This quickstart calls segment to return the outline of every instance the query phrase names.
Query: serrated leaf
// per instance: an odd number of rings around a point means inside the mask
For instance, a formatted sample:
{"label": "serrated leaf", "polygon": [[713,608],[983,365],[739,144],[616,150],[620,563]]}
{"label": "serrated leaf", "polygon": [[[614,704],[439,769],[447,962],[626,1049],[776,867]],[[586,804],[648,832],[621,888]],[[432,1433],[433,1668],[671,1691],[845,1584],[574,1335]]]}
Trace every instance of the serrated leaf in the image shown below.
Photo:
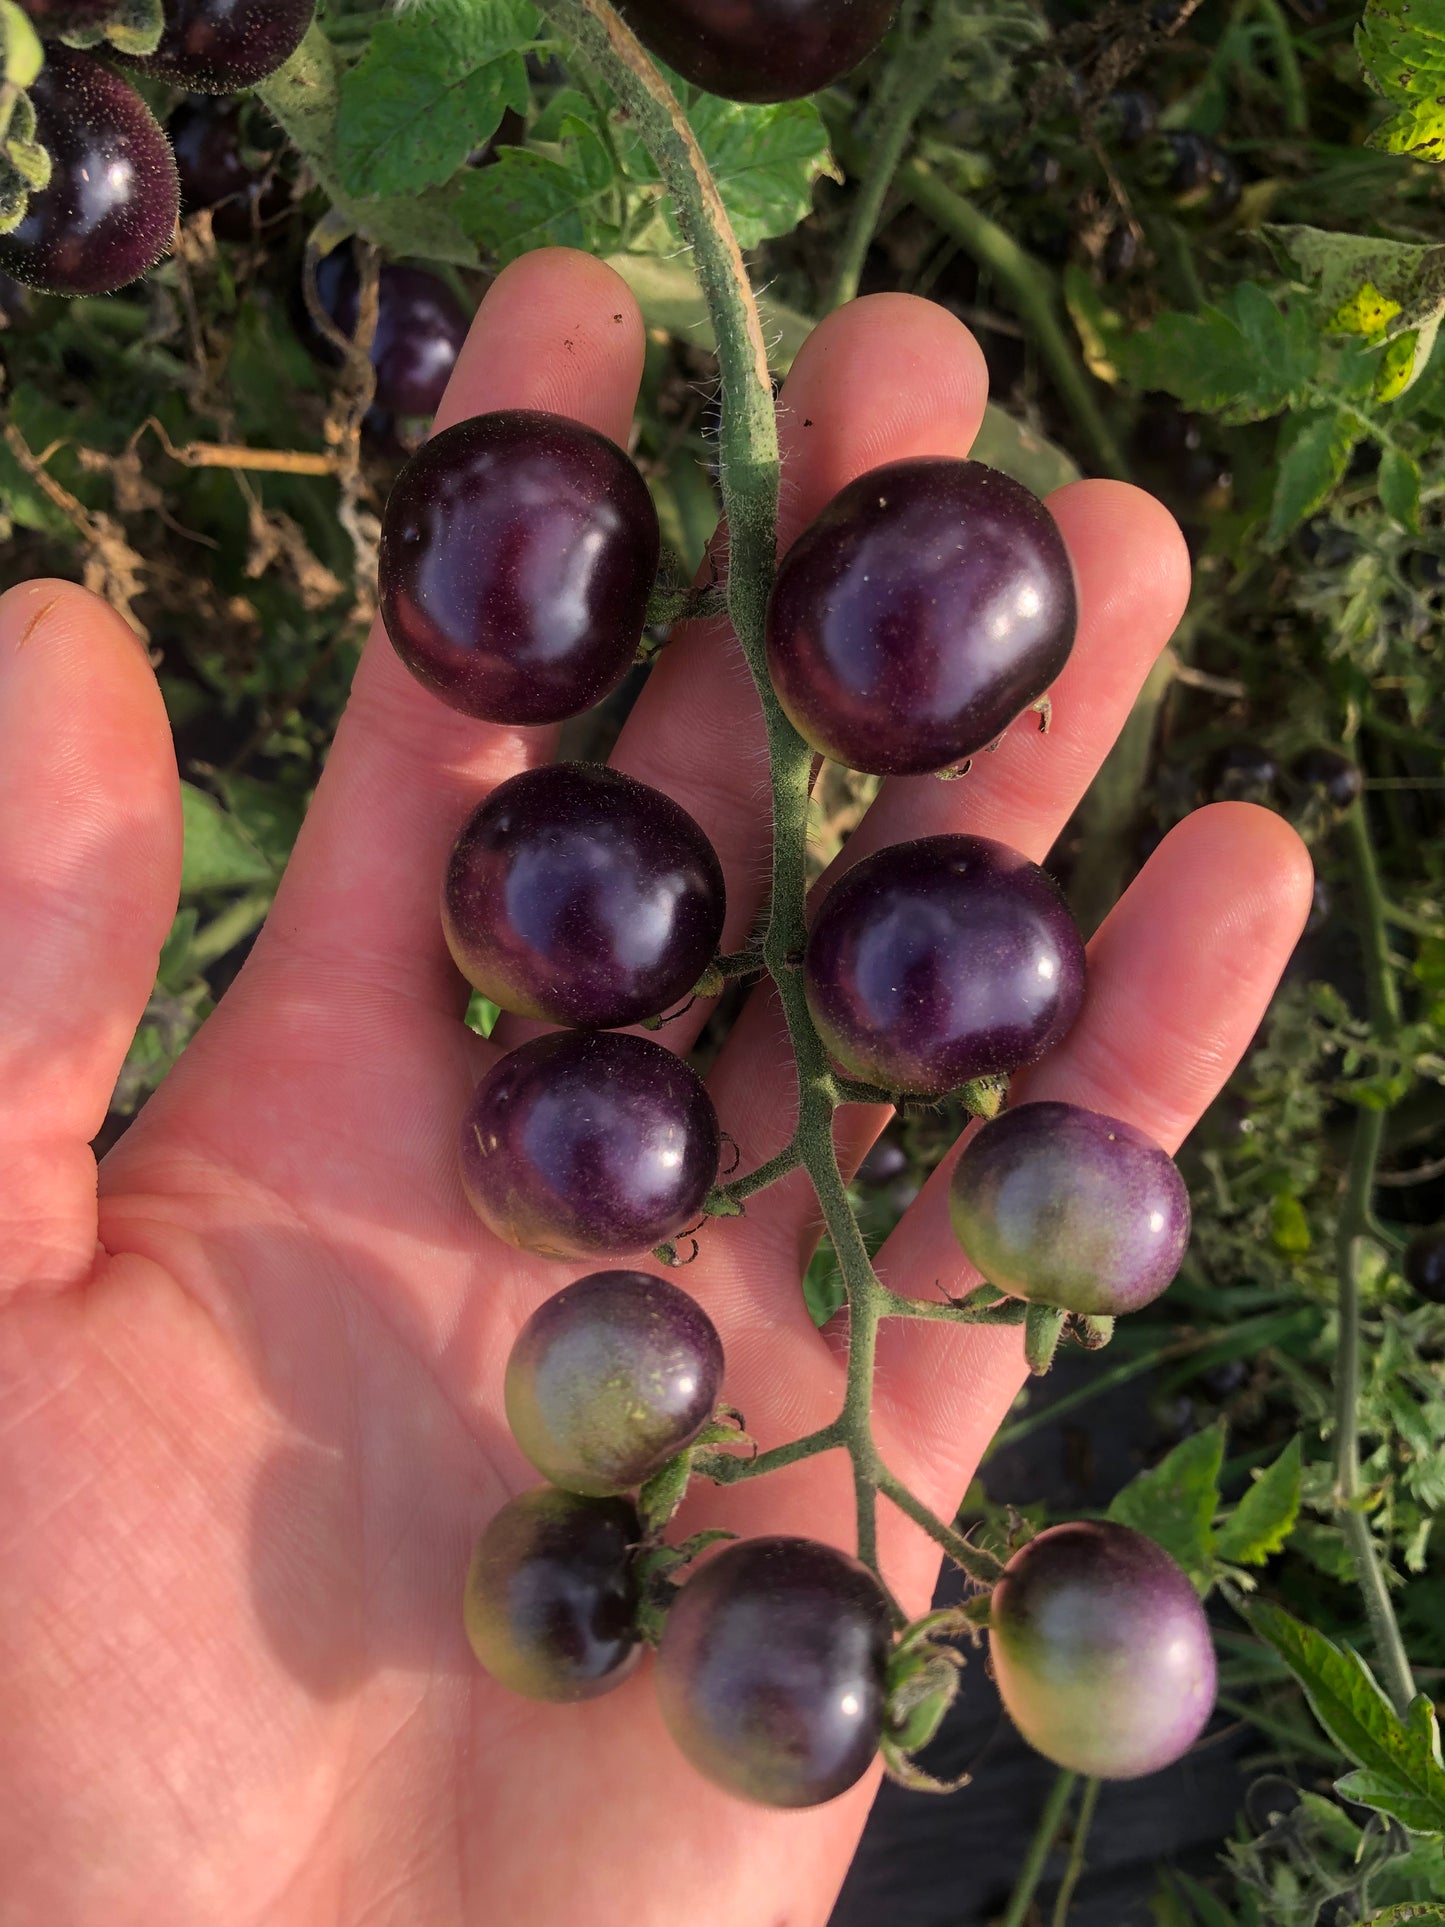
{"label": "serrated leaf", "polygon": [[182,781],[183,858],[181,888],[183,894],[276,883],[280,867],[269,858],[245,826],[208,793]]}
{"label": "serrated leaf", "polygon": [[1225,421],[1236,423],[1265,419],[1301,402],[1318,371],[1321,349],[1315,321],[1304,302],[1280,306],[1257,283],[1243,282],[1217,306],[1206,306],[1196,314],[1164,313],[1147,330],[1118,340],[1115,354],[1123,372],[1139,386],[1173,394],[1190,408],[1220,415]]}
{"label": "serrated leaf", "polygon": [[1266,228],[1266,235],[1277,255],[1316,292],[1323,320],[1338,331],[1355,333],[1374,341],[1390,339],[1422,326],[1445,307],[1445,245],[1394,242],[1296,224]]}
{"label": "serrated leaf", "polygon": [[1342,1796],[1391,1816],[1412,1832],[1445,1833],[1445,1776],[1433,1706],[1423,1694],[1415,1697],[1403,1722],[1360,1657],[1266,1600],[1239,1607],[1250,1626],[1277,1651],[1301,1686],[1315,1716],[1332,1741],[1358,1769],[1336,1784]]}
{"label": "serrated leaf", "polygon": [[1367,137],[1370,147],[1429,161],[1445,160],[1445,0],[1368,0],[1356,34],[1356,49],[1369,84],[1390,102],[1395,112]]}
{"label": "serrated leaf", "polygon": [[1325,407],[1292,418],[1282,434],[1266,543],[1276,548],[1327,499],[1342,478],[1360,434],[1355,420],[1341,410]]}
{"label": "serrated leaf", "polygon": [[503,147],[491,167],[477,171],[461,184],[460,212],[470,234],[501,265],[539,246],[570,246],[586,252],[607,253],[616,249],[621,239],[619,191],[612,158],[598,129],[580,118],[568,116],[558,143],[548,149]]}
{"label": "serrated leaf", "polygon": [[363,56],[342,78],[336,149],[339,178],[346,194],[361,197],[404,195],[448,181],[472,150],[494,135],[506,109],[524,112],[529,97],[524,55],[537,38],[538,16],[527,0],[423,0],[380,20]]}
{"label": "serrated leaf", "polygon": [[1208,1573],[1214,1550],[1213,1519],[1219,1507],[1219,1474],[1223,1455],[1224,1433],[1217,1425],[1190,1437],[1174,1448],[1158,1466],[1139,1474],[1117,1494],[1108,1509],[1107,1518],[1144,1533],[1165,1549],[1192,1578]]}
{"label": "serrated leaf", "polygon": [[1381,503],[1386,512],[1409,531],[1418,532],[1422,473],[1413,457],[1398,447],[1390,446],[1383,450],[1378,475],[1378,490]]}
{"label": "serrated leaf", "polygon": [[[740,244],[746,248],[792,231],[809,213],[815,181],[833,168],[826,128],[815,104],[807,99],[762,106],[740,104],[679,87],[686,101],[689,121],[711,169]],[[658,185],[658,209],[668,248],[681,243],[670,203],[660,197],[661,178],[644,147],[634,141],[625,151],[629,179]]]}
{"label": "serrated leaf", "polygon": [[1299,1436],[1292,1439],[1277,1459],[1263,1471],[1225,1520],[1216,1528],[1215,1551],[1218,1558],[1232,1564],[1260,1565],[1283,1547],[1297,1519],[1300,1502],[1302,1456]]}

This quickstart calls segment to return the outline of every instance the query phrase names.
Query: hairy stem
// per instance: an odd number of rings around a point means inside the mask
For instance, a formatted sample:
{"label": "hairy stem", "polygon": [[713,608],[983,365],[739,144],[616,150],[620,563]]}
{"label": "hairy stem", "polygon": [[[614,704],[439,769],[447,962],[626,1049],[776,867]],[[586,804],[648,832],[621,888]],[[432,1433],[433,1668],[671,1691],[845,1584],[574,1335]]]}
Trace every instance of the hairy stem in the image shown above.
{"label": "hairy stem", "polygon": [[807,821],[814,755],[781,710],[767,673],[764,617],[775,568],[780,460],[775,411],[764,338],[748,273],[714,178],[679,105],[631,32],[604,0],[541,0],[542,11],[593,63],[635,125],[675,203],[680,228],[693,254],[717,343],[723,394],[719,471],[728,533],[727,599],[729,615],[756,687],[765,722],[772,793],[772,889],[762,957],[784,1012],[798,1078],[797,1149],[816,1191],[845,1285],[849,1318],[849,1351],[843,1407],[832,1426],[723,1473],[728,1480],[758,1475],[842,1444],[853,1466],[859,1557],[878,1572],[876,1502],[879,1489],[975,1576],[1000,1570],[933,1515],[883,1467],[872,1432],[872,1399],[878,1327],[887,1305],[852,1208],[833,1142],[833,1117],[840,1093],[806,1003],[801,966],[805,939]]}
{"label": "hairy stem", "polygon": [[[1339,1522],[1355,1566],[1387,1691],[1402,1714],[1415,1695],[1415,1685],[1370,1523],[1361,1508],[1359,1433],[1361,1350],[1360,1262],[1368,1232],[1374,1181],[1384,1133],[1385,1113],[1361,1107],[1357,1115],[1337,1238],[1338,1328],[1336,1367],[1335,1487]],[[1367,992],[1372,1025],[1378,1037],[1388,1040],[1402,1019],[1398,990],[1390,959],[1385,902],[1364,805],[1359,803],[1342,825],[1351,862],[1367,978]]]}
{"label": "hairy stem", "polygon": [[861,184],[841,246],[832,289],[826,307],[835,309],[856,297],[867,252],[876,233],[884,205],[917,120],[945,74],[949,54],[958,32],[958,19],[950,6],[939,7],[931,29],[919,38],[900,65],[897,83]]}
{"label": "hairy stem", "polygon": [[1088,1778],[1085,1783],[1074,1825],[1069,1857],[1062,1882],[1056,1898],[1051,1927],[1067,1927],[1068,1913],[1078,1881],[1084,1869],[1086,1846],[1100,1790],[1100,1782],[1095,1778]]}
{"label": "hairy stem", "polygon": [[997,1927],[1026,1927],[1035,1895],[1043,1875],[1048,1856],[1060,1829],[1078,1778],[1072,1771],[1061,1770],[1056,1778],[1041,1814],[1007,1908]]}

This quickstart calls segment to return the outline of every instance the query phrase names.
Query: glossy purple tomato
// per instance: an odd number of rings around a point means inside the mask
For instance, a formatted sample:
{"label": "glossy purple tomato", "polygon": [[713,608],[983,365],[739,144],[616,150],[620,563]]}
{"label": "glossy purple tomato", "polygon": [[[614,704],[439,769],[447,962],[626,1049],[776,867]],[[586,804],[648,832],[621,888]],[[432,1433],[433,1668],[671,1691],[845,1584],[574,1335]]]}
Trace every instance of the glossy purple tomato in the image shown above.
{"label": "glossy purple tomato", "polygon": [[[429,418],[435,414],[470,327],[471,314],[446,283],[425,269],[385,262],[379,272],[377,321],[369,356],[376,373],[375,406],[402,418]],[[351,249],[339,246],[323,259],[317,269],[317,291],[324,309],[341,333],[350,339],[357,331],[360,279]]]}
{"label": "glossy purple tomato", "polygon": [[32,193],[18,226],[0,237],[0,269],[43,293],[87,295],[111,292],[136,279],[160,259],[171,242],[178,210],[177,172],[165,135],[133,88],[101,61],[56,43],[47,50],[46,64],[29,91],[35,107],[37,138],[49,149],[53,163],[52,180],[43,191]]}
{"label": "glossy purple tomato", "polygon": [[825,1045],[845,1071],[894,1091],[934,1096],[974,1078],[1010,1072],[1035,1060],[1067,1034],[1082,1004],[1085,968],[1082,938],[1056,886],[1041,868],[999,842],[963,835],[934,837],[884,848],[856,864],[829,892],[812,926],[805,955],[805,986],[809,1008]]}
{"label": "glossy purple tomato", "polygon": [[773,1537],[729,1545],[685,1583],[669,1609],[657,1658],[656,1684],[664,1719],[676,1744],[697,1770],[733,1794],[768,1806],[799,1809],[831,1800],[859,1781],[875,1756],[882,1731],[891,1630],[888,1606],[872,1574],[843,1552],[803,1538]]}
{"label": "glossy purple tomato", "polygon": [[497,787],[464,826],[448,864],[443,897],[443,927],[454,959],[468,982],[501,1008],[544,1021],[584,1028],[616,1028],[661,1014],[691,991],[716,951],[726,907],[721,865],[698,824],[668,796],[603,765],[552,764],[519,774]]}
{"label": "glossy purple tomato", "polygon": [[769,102],[800,98],[838,81],[875,50],[897,10],[898,0],[618,0],[618,9],[647,48],[690,83],[720,96],[742,101]]}
{"label": "glossy purple tomato", "polygon": [[159,44],[151,55],[127,61],[140,72],[201,92],[228,93],[246,90],[281,67],[301,43],[314,14],[314,0],[164,0],[165,25]]}
{"label": "glossy purple tomato", "polygon": [[1430,1302],[1445,1305],[1445,1227],[1436,1226],[1416,1233],[1411,1239],[1403,1255],[1403,1271],[1407,1282],[1418,1295]]}
{"label": "glossy purple tomato", "polygon": [[379,559],[380,608],[394,648],[413,674],[453,707],[484,720],[514,724],[545,724],[581,713],[612,691],[634,660],[660,555],[660,528],[648,488],[622,448],[575,421],[534,411],[510,410],[475,417],[435,435],[404,467],[385,507]]}
{"label": "glossy purple tomato", "polygon": [[880,774],[919,774],[950,767],[986,747],[1055,680],[1071,654],[1078,610],[1072,568],[1059,527],[1038,499],[1018,482],[977,462],[921,458],[876,468],[845,487],[788,551],[780,567],[767,615],[767,664],[778,698],[796,728],[815,749],[853,769]]}
{"label": "glossy purple tomato", "polygon": [[487,1525],[476,1546],[466,1582],[465,1625],[473,1650],[485,1670],[513,1692],[535,1699],[565,1702],[595,1698],[621,1684],[637,1664],[641,1651],[635,1625],[637,1597],[632,1555],[642,1536],[635,1508],[624,1499],[583,1497],[542,1485],[513,1498]]}
{"label": "glossy purple tomato", "polygon": [[204,96],[194,96],[180,103],[170,116],[167,127],[178,170],[183,208],[188,212],[211,210],[213,232],[225,240],[249,240],[263,223],[282,213],[291,201],[286,182],[272,166],[279,148],[273,132],[268,151],[251,143],[261,130],[242,118],[246,111],[240,102],[220,102]]}
{"label": "glossy purple tomato", "polygon": [[1006,1111],[973,1136],[949,1180],[953,1228],[966,1255],[988,1281],[1009,1295],[1087,1315],[1112,1315],[1133,1312],[1163,1293],[1176,1274],[1188,1244],[1190,1221],[1189,1195],[1177,1168],[1165,1152],[1128,1123],[1071,1104],[1039,1101]]}
{"label": "glossy purple tomato", "polygon": [[559,1487],[586,1494],[616,1494],[639,1486],[695,1439],[714,1412],[722,1386],[724,1358],[717,1332],[699,1305],[676,1285],[637,1271],[611,1270],[585,1276],[544,1302],[524,1325],[510,1353],[505,1376],[505,1407],[514,1438],[536,1469]]}
{"label": "glossy purple tomato", "polygon": [[474,1209],[490,1229],[513,1245],[559,1259],[643,1253],[695,1223],[719,1169],[720,1135],[716,1111],[702,1081],[684,1060],[654,1042],[624,1033],[568,1031],[535,1039],[504,1055],[480,1084],[462,1124],[460,1150],[463,1184]]}
{"label": "glossy purple tomato", "polygon": [[994,1590],[990,1608],[991,1666],[1007,1711],[1028,1744],[1061,1767],[1102,1779],[1131,1779],[1160,1770],[1182,1757],[1197,1740],[1213,1710],[1217,1667],[1208,1622],[1189,1578],[1155,1542],[1121,1524],[1082,1522],[1052,1527],[1015,1553]]}

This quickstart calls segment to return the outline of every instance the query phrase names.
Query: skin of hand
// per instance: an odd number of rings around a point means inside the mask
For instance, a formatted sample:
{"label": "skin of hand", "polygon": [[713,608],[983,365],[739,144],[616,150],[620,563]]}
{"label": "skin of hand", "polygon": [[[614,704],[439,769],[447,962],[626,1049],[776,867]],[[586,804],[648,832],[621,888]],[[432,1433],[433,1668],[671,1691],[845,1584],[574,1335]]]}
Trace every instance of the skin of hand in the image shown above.
{"label": "skin of hand", "polygon": [[[237,984],[98,1174],[89,1148],[148,993],[177,898],[181,838],[176,759],[151,664],[122,620],[78,587],[46,580],[0,599],[0,1879],[3,1927],[292,1927],[293,1923],[667,1927],[706,1916],[744,1927],[819,1927],[827,1918],[877,1781],[809,1813],[771,1813],[736,1802],[692,1774],[663,1732],[646,1667],[610,1697],[572,1708],[512,1699],[478,1670],[461,1629],[462,1580],[475,1534],[508,1496],[535,1482],[502,1418],[502,1371],[514,1333],[535,1305],[579,1272],[495,1244],[467,1210],[456,1169],[456,1123],[498,1047],[470,1034],[438,924],[439,877],[460,821],[494,783],[555,753],[552,731],[490,728],[449,711],[413,682],[375,633],[273,912]],[[1311,865],[1292,829],[1267,811],[1229,803],[1198,812],[1168,836],[1091,944],[1086,1009],[1068,1041],[1016,1088],[1113,1112],[1174,1150],[1248,1045],[1310,907]],[[922,833],[980,831],[1042,859],[1112,742],[1188,597],[1188,560],[1167,512],[1127,485],[1081,481],[1051,498],[1079,576],[1082,627],[1045,735],[1021,723],[964,781],[890,780],[841,859]],[[781,396],[784,542],[853,475],[893,458],[966,454],[985,405],[984,359],[956,318],[911,296],[859,300],[819,325]],[[589,257],[550,250],[523,258],[493,285],[454,376],[438,425],[501,406],[540,406],[627,440],[644,354],[642,321],[623,282]],[[819,1229],[812,1190],[798,1173],[707,1233],[683,1280],[717,1321],[729,1356],[726,1394],[764,1447],[826,1422],[843,1394],[842,1341],[809,1323],[798,1284]],[[760,716],[735,640],[715,621],[669,645],[624,729],[614,761],[693,811],[719,850],[729,886],[728,949],[743,938],[766,882],[767,782]],[[1019,1332],[894,1323],[883,1330],[875,1421],[885,1458],[946,1517],[1025,1377]],[[711,1087],[747,1169],[786,1141],[794,1092],[778,1009],[756,994],[722,1053]],[[847,1464],[833,1453],[750,1485],[693,1494],[679,1523],[853,1540]],[[968,1286],[944,1207],[948,1159],[881,1251],[881,1275],[905,1293]],[[909,1610],[927,1608],[936,1550],[884,1502],[882,1562]],[[856,1107],[839,1114],[841,1155],[855,1164],[889,1114]],[[686,1050],[697,1011],[660,1034]]]}

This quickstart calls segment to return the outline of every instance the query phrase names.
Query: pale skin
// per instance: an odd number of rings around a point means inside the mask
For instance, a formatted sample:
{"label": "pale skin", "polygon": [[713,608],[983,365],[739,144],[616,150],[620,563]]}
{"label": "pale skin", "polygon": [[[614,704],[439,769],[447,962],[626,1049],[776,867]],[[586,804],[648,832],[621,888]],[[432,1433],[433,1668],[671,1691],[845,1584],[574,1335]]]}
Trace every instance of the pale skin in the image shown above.
{"label": "pale skin", "polygon": [[[580,1707],[535,1706],[494,1688],[466,1647],[459,1603],[472,1539],[507,1496],[536,1481],[505,1431],[500,1383],[512,1336],[535,1305],[579,1272],[495,1244],[467,1211],[454,1165],[457,1121],[497,1046],[470,1035],[436,913],[443,859],[464,815],[501,778],[554,753],[551,733],[486,727],[443,709],[373,635],[325,774],[263,937],[219,1011],[98,1174],[89,1147],[148,992],[177,897],[181,825],[171,737],[150,662],[118,616],[74,585],[38,581],[0,599],[0,1879],[0,1922],[88,1927],[425,1923],[427,1927],[668,1927],[706,1915],[739,1927],[822,1927],[877,1783],[806,1814],[773,1814],[733,1801],[694,1776],[662,1732],[646,1667],[614,1695]],[[1017,1087],[1110,1111],[1175,1149],[1248,1044],[1309,909],[1311,865],[1288,825],[1249,805],[1202,810],[1166,839],[1092,944],[1088,1003],[1070,1039]],[[845,855],[921,834],[975,830],[1043,857],[1114,738],[1188,596],[1185,549],[1166,511],[1128,486],[1084,481],[1051,500],[1076,562],[1083,623],[1045,735],[1022,723],[961,782],[890,781]],[[806,345],[782,399],[785,540],[856,472],[902,456],[966,454],[985,403],[983,357],[960,322],[909,296],[880,296],[839,311]],[[506,406],[547,407],[626,440],[642,362],[642,323],[623,283],[584,256],[546,251],[503,274],[483,306],[440,419]],[[813,1330],[798,1292],[818,1209],[798,1174],[703,1233],[701,1258],[679,1276],[717,1321],[728,1353],[727,1396],[765,1447],[825,1423],[842,1397],[841,1342]],[[760,717],[734,641],[715,623],[671,643],[624,732],[614,760],[690,808],[719,849],[729,888],[728,948],[743,939],[765,880],[768,827]],[[895,1324],[884,1331],[875,1419],[884,1455],[922,1498],[947,1517],[1025,1376],[1019,1332]],[[689,1502],[682,1522],[853,1541],[852,1491],[837,1454]],[[722,1054],[712,1091],[748,1169],[788,1136],[793,1092],[776,1006],[757,996]],[[946,1223],[943,1167],[881,1252],[880,1271],[901,1292],[959,1291],[971,1280]],[[939,1563],[932,1545],[883,1504],[882,1562],[908,1610],[925,1610]],[[888,1113],[840,1112],[840,1154],[856,1163]],[[661,1034],[685,1050],[701,1019],[696,1011]]]}

